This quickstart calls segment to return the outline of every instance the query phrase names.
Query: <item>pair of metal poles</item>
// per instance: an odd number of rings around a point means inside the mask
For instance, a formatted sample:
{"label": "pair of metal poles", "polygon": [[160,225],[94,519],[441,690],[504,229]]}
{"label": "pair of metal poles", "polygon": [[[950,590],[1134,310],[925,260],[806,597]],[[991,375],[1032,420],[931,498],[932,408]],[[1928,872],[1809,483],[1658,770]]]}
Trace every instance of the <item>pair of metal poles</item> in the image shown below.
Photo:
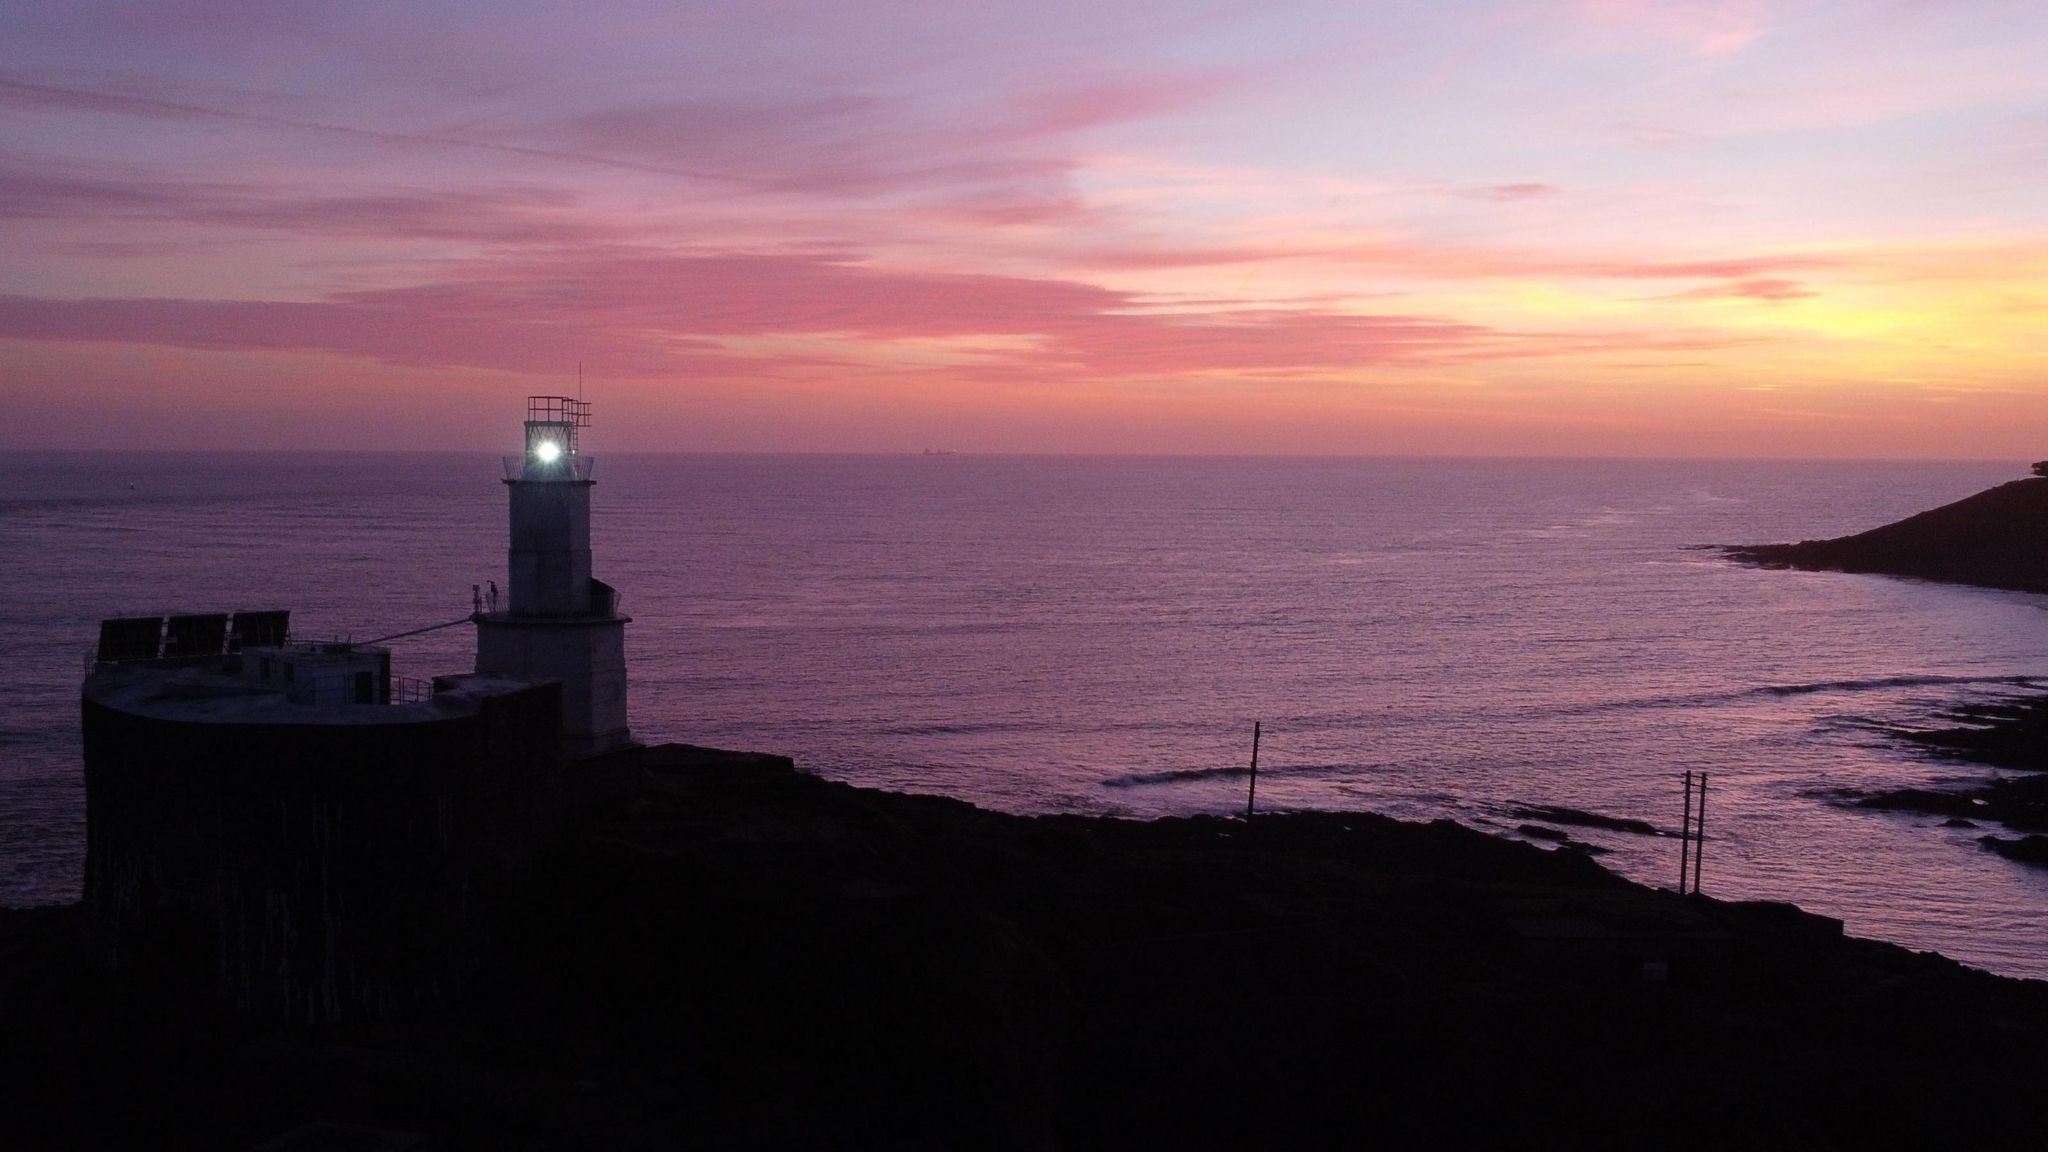
{"label": "pair of metal poles", "polygon": [[[1694,773],[1688,770],[1684,775],[1685,803],[1681,827],[1681,861],[1679,894],[1687,894],[1688,866],[1690,870],[1690,891],[1695,894],[1699,892],[1701,860],[1703,855],[1706,797],[1708,773],[1698,772],[1696,783]],[[1695,783],[1697,787],[1697,806],[1695,807]]]}

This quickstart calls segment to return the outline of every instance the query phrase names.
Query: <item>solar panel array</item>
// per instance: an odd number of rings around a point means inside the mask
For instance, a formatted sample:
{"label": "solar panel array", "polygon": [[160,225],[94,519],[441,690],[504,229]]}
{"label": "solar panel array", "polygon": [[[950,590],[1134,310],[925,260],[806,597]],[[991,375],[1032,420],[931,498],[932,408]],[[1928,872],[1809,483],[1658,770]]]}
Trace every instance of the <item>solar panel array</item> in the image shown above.
{"label": "solar panel array", "polygon": [[289,639],[289,610],[238,612],[231,618],[223,613],[102,619],[96,659],[100,663],[118,663],[223,654],[257,646],[279,646]]}

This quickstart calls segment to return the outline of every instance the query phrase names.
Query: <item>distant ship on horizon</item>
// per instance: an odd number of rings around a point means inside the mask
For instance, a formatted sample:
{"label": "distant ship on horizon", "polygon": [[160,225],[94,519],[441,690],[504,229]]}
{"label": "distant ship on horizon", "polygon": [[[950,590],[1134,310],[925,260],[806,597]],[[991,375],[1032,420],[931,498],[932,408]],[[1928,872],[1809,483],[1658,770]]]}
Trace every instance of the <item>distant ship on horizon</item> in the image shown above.
{"label": "distant ship on horizon", "polygon": [[922,450],[922,455],[927,456],[950,456],[959,454],[956,450],[946,449],[936,449],[928,447]]}

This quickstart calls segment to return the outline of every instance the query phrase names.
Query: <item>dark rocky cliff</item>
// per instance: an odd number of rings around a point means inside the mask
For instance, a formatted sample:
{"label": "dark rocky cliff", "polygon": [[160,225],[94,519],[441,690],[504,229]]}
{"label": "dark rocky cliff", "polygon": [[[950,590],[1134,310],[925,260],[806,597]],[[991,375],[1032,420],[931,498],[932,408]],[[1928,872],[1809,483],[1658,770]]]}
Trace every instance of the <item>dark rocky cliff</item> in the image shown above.
{"label": "dark rocky cliff", "polygon": [[1839,538],[1794,543],[1732,546],[1723,550],[1733,559],[1766,566],[1882,574],[2030,592],[2048,592],[2048,477],[2016,480],[1966,498],[1866,532]]}
{"label": "dark rocky cliff", "polygon": [[1805,1146],[2034,1146],[2048,1116],[2037,1075],[2048,1062],[2048,985],[1995,978],[1933,956],[1844,937],[1838,923],[1784,906],[1681,897],[1628,883],[1580,856],[1486,836],[1448,822],[1408,824],[1357,812],[1139,821],[1005,816],[946,799],[871,792],[800,775],[786,760],[668,747],[582,764],[566,836],[495,902],[495,947],[443,1015],[283,1036],[202,998],[163,995],[143,968],[113,980],[79,961],[77,909],[0,912],[0,1113],[16,1146],[245,1147],[296,1130],[275,1147],[828,1147]]}

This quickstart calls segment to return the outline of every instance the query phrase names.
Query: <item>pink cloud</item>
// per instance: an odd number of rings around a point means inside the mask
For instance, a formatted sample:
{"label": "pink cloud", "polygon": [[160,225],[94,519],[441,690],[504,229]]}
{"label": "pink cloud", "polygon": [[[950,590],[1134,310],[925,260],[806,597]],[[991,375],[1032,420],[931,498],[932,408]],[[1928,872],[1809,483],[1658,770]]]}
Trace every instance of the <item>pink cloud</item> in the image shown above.
{"label": "pink cloud", "polygon": [[680,178],[730,189],[843,198],[913,193],[961,219],[986,224],[1033,224],[1083,215],[1068,180],[1075,165],[1068,144],[1079,133],[1181,111],[1238,83],[1223,74],[1129,75],[1026,90],[939,112],[915,101],[847,90],[783,98],[695,97],[617,103],[563,115],[527,113],[456,126],[395,129],[288,114],[269,108],[207,103],[179,94],[134,93],[0,78],[0,107],[147,120],[208,123],[326,136],[375,147],[484,153]]}
{"label": "pink cloud", "polygon": [[1644,44],[1675,44],[1699,56],[1717,56],[1738,52],[1762,37],[1766,33],[1765,6],[1757,0],[1574,0],[1570,14],[1579,32],[1595,46],[1605,49],[1625,48]]}
{"label": "pink cloud", "polygon": [[1841,257],[1804,254],[1784,254],[1764,256],[1721,259],[1717,260],[1560,263],[1557,268],[1576,269],[1576,274],[1623,279],[1748,279],[1775,272],[1808,271],[1838,267],[1845,263]]}
{"label": "pink cloud", "polygon": [[881,270],[843,259],[807,254],[670,254],[624,249],[481,264],[472,276],[417,287],[339,294],[336,302],[453,315],[595,325],[617,329],[728,336],[842,332],[877,339],[1032,333],[1058,318],[1093,314],[1131,305],[1123,294],[1076,282],[979,274]]}
{"label": "pink cloud", "polygon": [[501,126],[490,131],[492,141],[509,146],[539,146],[543,151],[619,158],[654,171],[716,170],[741,183],[786,189],[813,189],[882,181],[888,157],[876,155],[887,136],[876,125],[890,118],[890,111],[879,98],[839,94],[831,97],[774,102],[721,98],[683,99],[608,107],[535,124]]}
{"label": "pink cloud", "polygon": [[1699,140],[1700,136],[1695,132],[1659,124],[1635,123],[1621,123],[1612,126],[1635,144],[1649,148],[1667,148]]}
{"label": "pink cloud", "polygon": [[920,207],[916,215],[928,220],[956,222],[994,227],[1068,225],[1103,218],[1108,214],[1091,206],[1068,186],[1064,179],[1038,181],[1017,181],[1003,187],[967,190],[944,198],[932,205]]}
{"label": "pink cloud", "polygon": [[1671,295],[1666,299],[1709,299],[1726,298],[1751,299],[1775,303],[1813,297],[1817,294],[1793,280],[1774,277],[1749,277],[1703,287]]}
{"label": "pink cloud", "polygon": [[1013,138],[1064,136],[1108,125],[1151,118],[1186,111],[1203,102],[1243,86],[1240,78],[1219,73],[1123,78],[1029,93],[1008,103],[990,133]]}
{"label": "pink cloud", "polygon": [[491,262],[463,277],[405,288],[340,293],[312,302],[0,297],[0,336],[32,340],[114,342],[253,351],[318,351],[403,365],[457,366],[540,374],[599,355],[618,377],[754,374],[830,362],[729,351],[723,340],[814,336],[868,343],[949,338],[1026,338],[1026,344],[991,350],[962,375],[1096,379],[1215,372],[1267,376],[1340,371],[1384,365],[1552,355],[1560,352],[1673,345],[1623,334],[1518,334],[1432,316],[1346,314],[1311,308],[1162,312],[1140,310],[1141,299],[1100,287],[1064,280],[884,269],[823,256],[795,254],[671,254],[618,250]]}
{"label": "pink cloud", "polygon": [[1257,375],[1284,375],[1352,369],[1402,363],[1435,361],[1500,341],[1497,333],[1484,326],[1428,317],[1344,315],[1309,311],[1273,311],[1185,316],[1100,316],[1086,318],[1057,334],[1048,359],[1066,361],[1074,374],[1087,377],[1168,376],[1205,372]]}
{"label": "pink cloud", "polygon": [[1102,248],[1082,252],[1076,261],[1084,267],[1115,270],[1148,270],[1220,266],[1271,261],[1314,258],[1328,254],[1328,250],[1278,245],[1258,246],[1221,246],[1207,247]]}
{"label": "pink cloud", "polygon": [[[524,373],[555,371],[582,358],[593,342],[592,333],[581,327],[416,311],[349,302],[276,302],[155,299],[96,299],[62,300],[0,295],[0,336],[41,341],[108,342],[233,351],[315,351],[418,367],[469,367]],[[731,365],[715,345],[700,341],[603,340],[603,345],[622,375],[656,375],[698,370],[727,370]]]}
{"label": "pink cloud", "polygon": [[69,111],[152,119],[197,120],[241,118],[240,114],[147,95],[40,84],[0,77],[0,105],[28,111]]}
{"label": "pink cloud", "polygon": [[684,99],[611,107],[545,122],[496,128],[493,140],[535,146],[552,153],[617,157],[655,170],[716,171],[764,189],[835,195],[860,195],[907,190],[930,194],[958,188],[1062,183],[1075,164],[1064,145],[1078,133],[1181,111],[1232,86],[1236,81],[1220,75],[1165,74],[1043,88],[969,107],[934,112],[902,99],[847,93],[792,100]]}
{"label": "pink cloud", "polygon": [[1296,260],[1374,268],[1422,278],[1453,279],[1541,278],[1644,280],[1692,279],[1739,280],[1787,272],[1804,272],[1844,266],[1845,257],[1800,253],[1690,260],[1610,260],[1518,249],[1494,249],[1411,242],[1291,247],[1286,245],[1102,249],[1088,251],[1078,258],[1087,267],[1124,270],[1168,269]]}
{"label": "pink cloud", "polygon": [[1485,186],[1469,190],[1465,194],[1473,198],[1501,202],[1523,201],[1550,197],[1556,195],[1559,190],[1553,185],[1539,182],[1516,182]]}
{"label": "pink cloud", "polygon": [[0,106],[45,110],[52,109],[158,120],[209,121],[332,136],[363,143],[417,150],[425,148],[475,151],[726,183],[739,182],[740,178],[730,173],[653,164],[588,152],[471,137],[460,134],[377,129],[258,111],[203,105],[148,96],[38,84],[0,77]]}

